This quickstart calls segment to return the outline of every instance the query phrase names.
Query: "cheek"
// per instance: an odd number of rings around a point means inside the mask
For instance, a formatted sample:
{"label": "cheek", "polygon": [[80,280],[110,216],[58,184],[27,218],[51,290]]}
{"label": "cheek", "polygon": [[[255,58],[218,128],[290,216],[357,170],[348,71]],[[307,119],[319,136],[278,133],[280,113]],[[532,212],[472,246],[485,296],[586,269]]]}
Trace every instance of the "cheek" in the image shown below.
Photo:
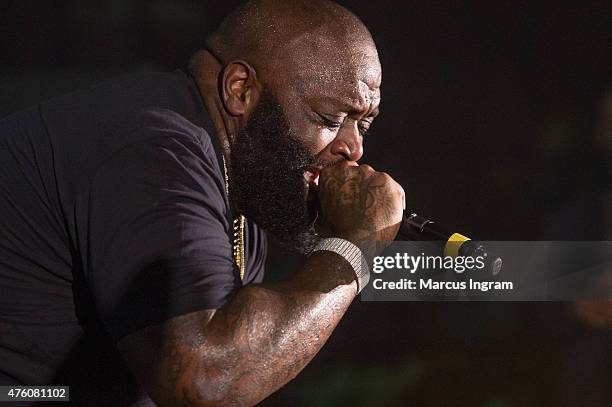
{"label": "cheek", "polygon": [[324,127],[322,128],[318,128],[313,132],[314,136],[313,141],[314,148],[317,154],[321,152],[336,138],[337,132]]}
{"label": "cheek", "polygon": [[335,139],[337,132],[329,129],[323,126],[319,126],[309,123],[302,125],[299,129],[295,129],[295,133],[308,149],[314,154],[318,154],[321,152]]}

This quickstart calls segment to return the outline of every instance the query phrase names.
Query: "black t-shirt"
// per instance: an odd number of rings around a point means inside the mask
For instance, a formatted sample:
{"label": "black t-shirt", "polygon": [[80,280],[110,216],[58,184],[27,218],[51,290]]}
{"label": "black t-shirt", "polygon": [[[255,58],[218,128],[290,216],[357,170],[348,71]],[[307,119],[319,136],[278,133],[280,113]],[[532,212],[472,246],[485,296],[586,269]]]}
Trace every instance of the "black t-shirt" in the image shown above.
{"label": "black t-shirt", "polygon": [[262,281],[267,242],[262,231],[247,221],[246,234],[247,269],[243,281],[232,258],[232,214],[226,194],[220,149],[194,80],[181,70],[170,73],[133,74],[49,101],[0,121],[0,385],[70,384],[73,404],[94,405],[128,405],[139,398],[136,386],[114,346],[121,337],[145,327],[191,311],[221,308],[241,285]]}

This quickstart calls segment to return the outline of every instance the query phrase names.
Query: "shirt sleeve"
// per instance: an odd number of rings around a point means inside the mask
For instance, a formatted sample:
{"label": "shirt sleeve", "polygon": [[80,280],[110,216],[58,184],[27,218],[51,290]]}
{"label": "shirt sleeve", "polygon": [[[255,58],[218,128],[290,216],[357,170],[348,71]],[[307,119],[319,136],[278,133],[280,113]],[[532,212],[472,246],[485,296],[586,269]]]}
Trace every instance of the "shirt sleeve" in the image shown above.
{"label": "shirt sleeve", "polygon": [[232,258],[232,248],[228,233],[227,206],[223,179],[211,145],[205,145],[191,136],[164,133],[160,137],[155,136],[122,149],[101,166],[92,180],[86,202],[87,263],[85,275],[97,312],[111,336],[116,340],[143,327],[164,321],[175,316],[203,309],[216,309],[222,307],[241,284],[239,275]]}

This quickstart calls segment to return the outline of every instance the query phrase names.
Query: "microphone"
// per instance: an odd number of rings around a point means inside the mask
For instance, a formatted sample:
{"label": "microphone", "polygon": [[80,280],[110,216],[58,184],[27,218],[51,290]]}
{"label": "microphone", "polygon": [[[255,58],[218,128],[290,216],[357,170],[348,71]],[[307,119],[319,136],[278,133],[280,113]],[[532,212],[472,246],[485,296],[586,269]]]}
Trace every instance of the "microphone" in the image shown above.
{"label": "microphone", "polygon": [[415,213],[412,213],[407,216],[405,214],[395,241],[426,241],[435,242],[442,250],[444,256],[456,257],[458,256],[483,257],[488,270],[494,275],[500,272],[503,262],[501,258],[488,253],[484,246],[459,233],[450,233],[445,228],[441,227],[433,221]]}

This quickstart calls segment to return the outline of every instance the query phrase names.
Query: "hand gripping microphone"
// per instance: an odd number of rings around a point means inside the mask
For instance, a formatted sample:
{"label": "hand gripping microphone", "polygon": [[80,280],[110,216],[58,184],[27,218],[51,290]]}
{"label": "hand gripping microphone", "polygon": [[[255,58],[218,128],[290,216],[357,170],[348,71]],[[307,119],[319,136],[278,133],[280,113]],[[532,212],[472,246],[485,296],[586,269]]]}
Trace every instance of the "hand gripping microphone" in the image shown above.
{"label": "hand gripping microphone", "polygon": [[485,265],[491,273],[495,275],[499,273],[503,263],[501,258],[488,253],[484,246],[459,233],[451,233],[434,222],[415,213],[412,213],[407,216],[405,214],[395,241],[424,241],[433,242],[441,248],[444,256],[456,257],[459,256],[483,257]]}

